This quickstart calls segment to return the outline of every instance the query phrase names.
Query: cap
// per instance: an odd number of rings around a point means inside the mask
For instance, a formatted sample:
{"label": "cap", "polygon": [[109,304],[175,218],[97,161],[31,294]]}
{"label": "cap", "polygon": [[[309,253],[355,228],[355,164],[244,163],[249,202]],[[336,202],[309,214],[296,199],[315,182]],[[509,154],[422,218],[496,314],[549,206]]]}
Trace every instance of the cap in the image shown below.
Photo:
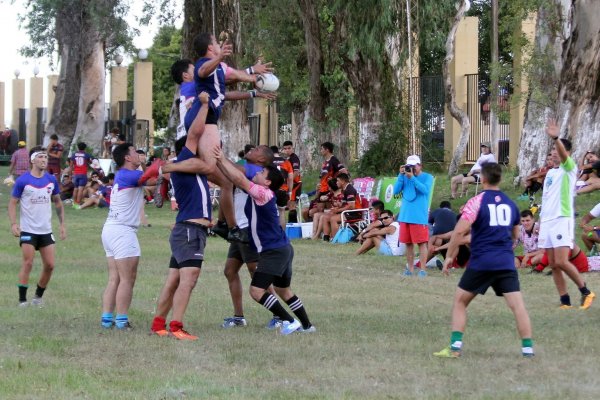
{"label": "cap", "polygon": [[421,164],[421,161],[419,156],[417,155],[412,155],[407,158],[406,165],[414,165]]}
{"label": "cap", "polygon": [[487,142],[481,142],[481,147],[484,147],[491,148],[491,143],[486,141]]}
{"label": "cap", "polygon": [[26,146],[26,142],[24,141],[19,141],[18,143],[18,147],[22,147],[21,148]]}

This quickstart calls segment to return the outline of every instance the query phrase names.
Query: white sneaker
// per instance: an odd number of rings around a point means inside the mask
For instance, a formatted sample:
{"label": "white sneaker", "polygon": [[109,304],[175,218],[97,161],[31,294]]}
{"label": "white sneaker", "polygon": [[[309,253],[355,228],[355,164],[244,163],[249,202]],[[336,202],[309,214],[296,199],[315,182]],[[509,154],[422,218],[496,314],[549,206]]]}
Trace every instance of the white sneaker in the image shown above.
{"label": "white sneaker", "polygon": [[43,304],[43,299],[40,297],[34,297],[31,301],[31,305],[34,306],[43,307],[44,303]]}
{"label": "white sneaker", "polygon": [[26,301],[22,302],[19,302],[19,307],[21,308],[25,308],[29,306],[29,303]]}
{"label": "white sneaker", "polygon": [[294,332],[295,332],[302,327],[300,321],[294,319],[292,322],[287,321],[283,321],[282,326],[280,332],[280,334],[284,335],[288,335]]}
{"label": "white sneaker", "polygon": [[302,327],[297,330],[300,333],[312,333],[316,332],[316,327],[313,325],[310,326],[310,327],[306,329],[302,328]]}

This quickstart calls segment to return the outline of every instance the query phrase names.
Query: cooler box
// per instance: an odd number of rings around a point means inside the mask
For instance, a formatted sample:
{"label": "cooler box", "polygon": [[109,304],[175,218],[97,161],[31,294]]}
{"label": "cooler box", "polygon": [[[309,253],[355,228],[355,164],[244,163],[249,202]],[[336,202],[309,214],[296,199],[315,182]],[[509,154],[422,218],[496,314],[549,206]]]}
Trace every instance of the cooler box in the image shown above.
{"label": "cooler box", "polygon": [[291,240],[296,239],[301,239],[302,237],[302,231],[301,224],[297,223],[288,223],[286,226],[286,233],[287,237]]}
{"label": "cooler box", "polygon": [[312,234],[313,224],[312,222],[307,222],[309,223],[301,223],[301,235],[303,239],[310,239],[312,238]]}

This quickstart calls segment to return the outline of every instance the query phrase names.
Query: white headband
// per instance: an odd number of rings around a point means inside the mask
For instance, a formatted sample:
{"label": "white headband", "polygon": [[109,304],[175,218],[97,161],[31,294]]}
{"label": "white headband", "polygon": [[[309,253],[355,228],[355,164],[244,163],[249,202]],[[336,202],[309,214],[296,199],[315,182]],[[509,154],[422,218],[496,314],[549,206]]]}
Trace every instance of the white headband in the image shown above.
{"label": "white headband", "polygon": [[32,154],[30,158],[30,161],[33,162],[38,155],[43,154],[45,155],[46,153],[43,151],[39,151],[32,153]]}

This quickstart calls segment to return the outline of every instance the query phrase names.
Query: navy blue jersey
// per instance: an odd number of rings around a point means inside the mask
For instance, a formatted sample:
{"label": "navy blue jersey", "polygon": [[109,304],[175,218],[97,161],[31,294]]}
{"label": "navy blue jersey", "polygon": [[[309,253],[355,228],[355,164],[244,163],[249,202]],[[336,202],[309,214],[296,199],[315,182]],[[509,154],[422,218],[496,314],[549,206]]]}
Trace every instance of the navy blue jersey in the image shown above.
{"label": "navy blue jersey", "polygon": [[[195,63],[194,74],[194,80],[196,96],[205,91],[209,96],[209,113],[214,113],[215,121],[219,119],[225,98],[225,78],[227,65],[221,62],[207,78],[199,78],[198,71],[203,64],[211,60],[210,58],[201,58]],[[201,103],[197,97],[193,101],[191,108],[185,115],[185,129],[188,131],[201,107]]]}
{"label": "navy blue jersey", "polygon": [[269,250],[283,247],[289,244],[289,241],[279,222],[279,215],[276,203],[276,197],[270,189],[251,183],[249,193],[244,210],[247,217],[250,229],[250,245],[259,253]]}
{"label": "navy blue jersey", "polygon": [[[176,222],[180,222],[192,219],[204,218],[210,220],[211,218],[211,206],[209,188],[207,179],[205,175],[176,172],[172,172],[170,177],[174,190],[179,210],[176,218]],[[180,162],[197,156],[186,147],[184,147],[177,157],[176,162]]]}
{"label": "navy blue jersey", "polygon": [[497,190],[485,190],[468,201],[463,210],[461,218],[471,222],[471,255],[468,267],[477,270],[515,270],[512,233],[514,226],[519,225],[520,219],[520,212],[514,202],[502,192]]}

